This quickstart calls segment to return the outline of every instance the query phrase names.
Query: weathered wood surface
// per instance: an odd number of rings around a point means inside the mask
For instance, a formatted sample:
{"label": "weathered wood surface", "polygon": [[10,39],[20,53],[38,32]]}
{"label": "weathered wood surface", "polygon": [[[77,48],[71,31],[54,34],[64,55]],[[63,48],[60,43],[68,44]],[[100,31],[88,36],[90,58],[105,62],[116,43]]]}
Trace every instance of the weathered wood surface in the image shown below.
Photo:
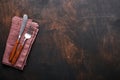
{"label": "weathered wood surface", "polygon": [[31,18],[35,21],[39,23],[40,27],[39,28],[40,30],[38,34],[29,56],[27,63],[27,65],[24,70],[23,72],[14,69],[4,65],[0,64],[0,80],[120,80],[120,24],[120,0],[0,0],[0,60],[2,60],[2,58],[4,51],[7,38],[9,33],[11,22],[12,17],[15,16],[21,16],[25,13],[29,15],[29,18]]}

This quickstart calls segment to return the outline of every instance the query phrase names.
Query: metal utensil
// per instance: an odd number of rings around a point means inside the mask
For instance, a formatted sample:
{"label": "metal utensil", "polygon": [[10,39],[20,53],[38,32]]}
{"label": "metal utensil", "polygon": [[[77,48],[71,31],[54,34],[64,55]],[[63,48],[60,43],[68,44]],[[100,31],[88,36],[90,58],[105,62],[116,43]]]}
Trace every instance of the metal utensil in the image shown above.
{"label": "metal utensil", "polygon": [[16,53],[11,62],[12,65],[13,63],[13,66],[16,62],[22,50],[27,39],[30,39],[32,35],[33,29],[30,25],[30,27],[27,32],[26,34],[25,32],[24,38],[24,42],[23,40],[22,45],[21,43],[17,51],[16,52]]}
{"label": "metal utensil", "polygon": [[10,63],[11,62],[13,57],[14,57],[17,47],[19,43],[19,41],[23,32],[25,27],[27,23],[28,17],[26,14],[24,14],[23,19],[20,30],[18,38],[16,41],[14,46],[11,52],[9,58]]}

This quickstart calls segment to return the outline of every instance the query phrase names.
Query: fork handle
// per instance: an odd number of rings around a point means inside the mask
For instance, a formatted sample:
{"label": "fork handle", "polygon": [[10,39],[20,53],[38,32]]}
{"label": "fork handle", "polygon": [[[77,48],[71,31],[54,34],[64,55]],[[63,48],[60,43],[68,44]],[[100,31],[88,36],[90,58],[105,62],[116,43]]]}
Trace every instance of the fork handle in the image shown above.
{"label": "fork handle", "polygon": [[14,57],[17,47],[19,43],[19,40],[16,40],[15,44],[11,52],[9,58],[10,63],[11,62],[13,57]]}
{"label": "fork handle", "polygon": [[13,58],[11,62],[11,63],[13,66],[16,62],[23,48],[23,45],[21,43],[17,51],[16,52],[16,53]]}

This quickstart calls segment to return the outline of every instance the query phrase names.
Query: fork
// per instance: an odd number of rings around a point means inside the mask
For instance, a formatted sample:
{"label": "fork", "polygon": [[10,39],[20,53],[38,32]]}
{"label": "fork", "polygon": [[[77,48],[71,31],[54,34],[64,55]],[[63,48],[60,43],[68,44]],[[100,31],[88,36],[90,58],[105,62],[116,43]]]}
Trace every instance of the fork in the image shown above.
{"label": "fork", "polygon": [[30,39],[32,35],[33,30],[34,29],[30,26],[28,30],[25,34],[24,37],[24,42],[23,40],[22,45],[21,43],[18,49],[11,62],[11,63],[13,66],[16,62],[22,50],[27,39]]}

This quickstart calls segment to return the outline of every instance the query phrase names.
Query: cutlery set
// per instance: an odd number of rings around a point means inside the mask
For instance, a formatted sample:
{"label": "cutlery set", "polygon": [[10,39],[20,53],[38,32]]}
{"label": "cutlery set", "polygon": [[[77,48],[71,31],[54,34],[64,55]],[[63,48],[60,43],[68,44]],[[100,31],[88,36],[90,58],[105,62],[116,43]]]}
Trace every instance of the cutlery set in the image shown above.
{"label": "cutlery set", "polygon": [[20,29],[19,35],[17,40],[16,41],[14,46],[9,56],[9,61],[13,66],[15,64],[18,59],[21,52],[27,39],[30,39],[33,31],[33,28],[30,26],[27,31],[24,35],[24,40],[21,44],[20,42],[21,36],[22,36],[26,25],[28,20],[28,16],[25,14],[24,14],[22,22]]}
{"label": "cutlery set", "polygon": [[12,18],[10,31],[8,37],[6,44],[5,50],[3,56],[2,60],[2,64],[4,64],[10,66],[19,70],[23,70],[24,68],[27,64],[27,60],[30,53],[30,51],[37,36],[39,30],[39,26],[38,23],[33,21],[33,19],[28,19],[28,17],[25,13],[23,16],[23,18],[22,18],[18,16],[13,16]]}

